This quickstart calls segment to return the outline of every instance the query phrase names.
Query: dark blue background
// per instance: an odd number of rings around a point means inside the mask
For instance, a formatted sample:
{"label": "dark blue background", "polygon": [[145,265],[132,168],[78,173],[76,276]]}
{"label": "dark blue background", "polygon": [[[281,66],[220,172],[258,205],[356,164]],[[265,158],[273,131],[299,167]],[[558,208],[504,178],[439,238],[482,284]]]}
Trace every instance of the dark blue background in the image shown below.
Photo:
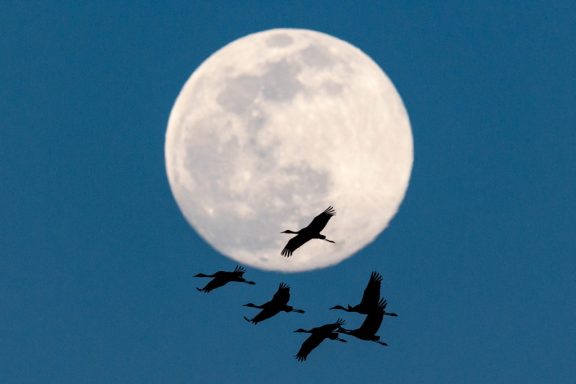
{"label": "dark blue background", "polygon": [[[576,360],[576,233],[575,226],[576,145],[575,8],[572,1],[503,2],[499,1],[395,2],[251,2],[150,2],[3,1],[0,6],[0,377],[1,383],[226,383],[363,382],[418,383],[574,383]],[[191,278],[194,273],[234,268],[235,263],[217,254],[195,234],[182,217],[172,197],[165,175],[163,145],[168,114],[180,89],[193,70],[213,51],[248,33],[279,27],[309,28],[334,35],[361,48],[383,68],[395,84],[409,112],[414,134],[415,160],[411,184],[401,209],[387,231],[358,255],[333,268],[290,276],[248,269],[259,285],[228,287],[203,296],[193,288],[206,282]],[[350,339],[346,345],[332,342],[321,345],[304,365],[293,358],[305,336],[291,331],[334,321],[339,314],[326,309],[335,304],[355,304],[372,269],[384,274],[383,293],[399,318],[386,319],[380,332],[390,347]],[[294,305],[307,309],[306,315],[284,314],[254,327],[241,318],[255,312],[239,304],[265,301],[282,280],[292,285]],[[350,327],[360,324],[362,317],[345,313]]]}

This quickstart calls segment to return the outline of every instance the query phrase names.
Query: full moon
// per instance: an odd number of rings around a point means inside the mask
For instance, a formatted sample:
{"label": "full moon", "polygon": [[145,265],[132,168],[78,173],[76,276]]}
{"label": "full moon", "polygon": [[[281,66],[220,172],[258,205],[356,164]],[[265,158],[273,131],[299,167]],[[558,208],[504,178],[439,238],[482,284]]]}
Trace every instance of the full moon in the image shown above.
{"label": "full moon", "polygon": [[[206,241],[221,253],[239,262],[259,269],[292,272],[321,268],[336,264],[354,254],[371,242],[386,228],[398,209],[407,189],[413,162],[412,134],[407,112],[393,84],[377,64],[359,49],[340,39],[315,31],[300,29],[273,29],[249,35],[234,41],[214,53],[195,70],[178,95],[169,118],[165,144],[165,160],[170,187],[180,209],[187,220]],[[334,206],[336,212],[322,232],[336,244],[311,239],[287,259],[279,254],[292,235],[280,234],[285,229],[299,230],[330,205]]]}

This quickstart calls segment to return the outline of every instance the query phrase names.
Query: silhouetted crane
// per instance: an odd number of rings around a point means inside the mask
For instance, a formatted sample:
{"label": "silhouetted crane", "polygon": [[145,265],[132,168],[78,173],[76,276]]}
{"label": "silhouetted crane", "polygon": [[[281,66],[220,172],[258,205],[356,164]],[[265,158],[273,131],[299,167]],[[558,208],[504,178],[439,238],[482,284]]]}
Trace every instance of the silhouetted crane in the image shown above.
{"label": "silhouetted crane", "polygon": [[381,336],[377,336],[376,333],[379,329],[383,319],[387,303],[386,300],[381,299],[378,304],[378,306],[367,315],[365,319],[360,328],[352,330],[341,328],[339,332],[350,335],[354,336],[362,340],[371,341],[378,343],[387,347],[387,343],[379,341]]}
{"label": "silhouetted crane", "polygon": [[345,322],[345,321],[339,318],[336,323],[325,324],[325,325],[307,330],[301,328],[293,332],[308,333],[312,334],[303,342],[299,351],[295,356],[298,361],[305,361],[312,350],[317,347],[326,339],[336,340],[342,342],[346,342],[346,340],[339,338],[337,332]]}
{"label": "silhouetted crane", "polygon": [[[347,308],[337,305],[329,309],[338,309],[343,310],[349,312],[355,312],[363,314],[367,314],[378,306],[380,299],[380,292],[382,277],[378,272],[372,272],[368,283],[364,291],[363,296],[361,301],[358,305],[352,306],[348,305]],[[393,316],[397,316],[396,314],[390,313],[385,313],[386,315]]]}
{"label": "silhouetted crane", "polygon": [[255,324],[274,316],[282,311],[289,312],[304,313],[304,311],[299,309],[295,309],[287,304],[290,298],[290,287],[284,283],[280,283],[279,287],[271,300],[261,305],[256,305],[252,303],[245,304],[244,306],[263,309],[253,318],[249,319],[244,315],[244,319]]}
{"label": "silhouetted crane", "polygon": [[219,271],[211,275],[207,275],[200,273],[195,275],[194,277],[209,277],[213,278],[205,287],[201,288],[195,288],[199,291],[207,293],[226,284],[230,282],[241,282],[252,285],[255,285],[255,282],[246,280],[242,277],[246,270],[240,266],[236,266],[234,271],[230,272],[226,271]]}
{"label": "silhouetted crane", "polygon": [[326,237],[320,233],[324,228],[332,216],[335,216],[335,209],[331,206],[314,218],[310,224],[296,232],[290,230],[286,230],[280,233],[296,234],[297,235],[289,240],[281,253],[284,257],[290,257],[295,250],[307,242],[312,239],[319,239],[334,243],[334,241],[326,239]]}

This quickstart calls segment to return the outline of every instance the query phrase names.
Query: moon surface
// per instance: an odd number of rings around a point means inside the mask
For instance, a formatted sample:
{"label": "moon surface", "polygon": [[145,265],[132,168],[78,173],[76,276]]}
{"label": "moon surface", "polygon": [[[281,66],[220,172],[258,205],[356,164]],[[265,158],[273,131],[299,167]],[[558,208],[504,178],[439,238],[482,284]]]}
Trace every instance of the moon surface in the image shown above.
{"label": "moon surface", "polygon": [[[301,29],[273,29],[249,35],[232,42],[214,53],[193,72],[178,96],[169,117],[165,146],[166,167],[171,190],[183,215],[202,237],[218,251],[240,263],[266,270],[297,272],[333,265],[352,255],[374,240],[396,214],[408,186],[413,160],[412,134],[408,116],[401,99],[394,86],[378,65],[359,49],[344,41],[323,33]],[[336,214],[322,232],[336,244],[318,240],[308,241],[288,259],[279,254],[292,235],[280,234],[284,229],[299,230],[330,205],[335,206]]]}

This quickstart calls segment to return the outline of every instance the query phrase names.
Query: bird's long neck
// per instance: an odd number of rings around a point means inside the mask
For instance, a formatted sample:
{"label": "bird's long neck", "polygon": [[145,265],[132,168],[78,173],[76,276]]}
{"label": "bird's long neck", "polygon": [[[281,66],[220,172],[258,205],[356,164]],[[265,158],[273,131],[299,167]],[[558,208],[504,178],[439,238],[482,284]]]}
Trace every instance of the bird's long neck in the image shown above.
{"label": "bird's long neck", "polygon": [[349,312],[353,311],[352,310],[352,308],[349,304],[348,307],[348,308],[338,305],[335,306],[330,309],[336,309],[343,310]]}
{"label": "bird's long neck", "polygon": [[399,316],[395,313],[388,312],[384,312],[384,315],[395,317]]}
{"label": "bird's long neck", "polygon": [[214,275],[208,275],[201,273],[197,274],[196,273],[195,277],[214,277]]}
{"label": "bird's long neck", "polygon": [[256,305],[252,303],[248,303],[248,304],[243,305],[247,307],[258,308],[262,308],[262,306]]}
{"label": "bird's long neck", "polygon": [[281,233],[292,234],[299,234],[299,231],[295,231],[297,232],[290,230],[286,230]]}

